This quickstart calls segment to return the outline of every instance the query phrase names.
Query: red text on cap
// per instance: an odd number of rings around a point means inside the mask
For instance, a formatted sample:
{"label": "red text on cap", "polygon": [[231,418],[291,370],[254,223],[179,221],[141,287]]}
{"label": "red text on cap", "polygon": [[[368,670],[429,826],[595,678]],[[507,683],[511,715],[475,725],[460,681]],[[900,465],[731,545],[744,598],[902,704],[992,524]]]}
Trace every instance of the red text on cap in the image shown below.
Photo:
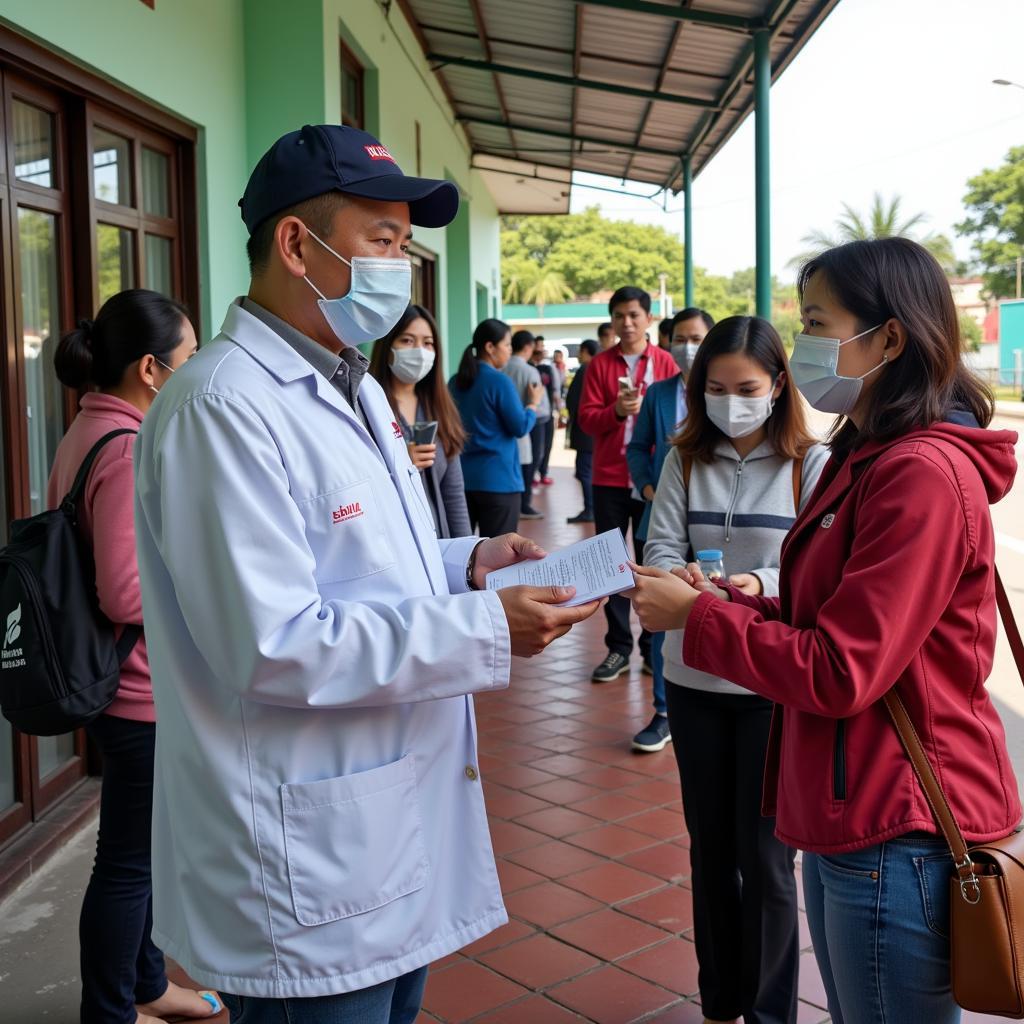
{"label": "red text on cap", "polygon": [[386,160],[390,162],[395,163],[394,159],[386,147],[379,144],[367,145],[363,147],[372,160]]}

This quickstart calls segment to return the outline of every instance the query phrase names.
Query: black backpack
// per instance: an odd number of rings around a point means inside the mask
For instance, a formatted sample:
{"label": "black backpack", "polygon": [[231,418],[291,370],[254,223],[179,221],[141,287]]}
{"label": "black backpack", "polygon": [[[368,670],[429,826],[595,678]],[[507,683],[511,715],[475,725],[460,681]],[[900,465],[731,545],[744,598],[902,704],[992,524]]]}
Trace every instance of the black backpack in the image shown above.
{"label": "black backpack", "polygon": [[123,427],[100,438],[88,453],[60,507],[11,523],[10,542],[0,550],[0,628],[4,633],[0,662],[0,712],[18,730],[29,735],[48,736],[63,734],[88,724],[111,703],[119,686],[121,663],[128,657],[143,630],[138,626],[127,626],[116,643],[114,626],[100,610],[96,591],[94,558],[77,529],[78,507],[90,469],[103,446],[116,437],[137,432]]}

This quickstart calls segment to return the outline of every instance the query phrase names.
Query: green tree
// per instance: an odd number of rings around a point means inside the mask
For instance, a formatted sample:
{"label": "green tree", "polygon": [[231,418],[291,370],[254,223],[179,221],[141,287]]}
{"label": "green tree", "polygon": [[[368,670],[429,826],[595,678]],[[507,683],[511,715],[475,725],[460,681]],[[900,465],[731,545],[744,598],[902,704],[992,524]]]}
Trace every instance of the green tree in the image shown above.
{"label": "green tree", "polygon": [[969,216],[955,227],[959,235],[973,239],[973,250],[981,269],[987,291],[993,296],[1010,296],[1016,294],[1016,260],[1024,254],[1024,145],[1010,148],[1003,164],[997,168],[984,170],[967,182],[968,191],[963,200]]}
{"label": "green tree", "polygon": [[808,248],[790,260],[790,266],[798,266],[828,249],[847,242],[892,237],[906,237],[916,240],[932,253],[947,273],[954,273],[957,264],[950,239],[942,234],[930,233],[918,238],[915,233],[927,219],[923,212],[904,218],[901,212],[902,200],[897,194],[887,201],[876,191],[869,211],[863,215],[845,202],[842,206],[842,213],[831,231],[816,229],[804,236],[802,241]]}
{"label": "green tree", "polygon": [[964,348],[975,353],[980,350],[983,339],[983,330],[974,318],[967,313],[961,312],[959,316],[959,321]]}
{"label": "green tree", "polygon": [[545,304],[562,302],[573,298],[574,294],[562,274],[552,270],[548,270],[535,279],[531,285],[525,290],[524,296],[525,302],[535,304],[538,309],[539,316],[543,317]]}

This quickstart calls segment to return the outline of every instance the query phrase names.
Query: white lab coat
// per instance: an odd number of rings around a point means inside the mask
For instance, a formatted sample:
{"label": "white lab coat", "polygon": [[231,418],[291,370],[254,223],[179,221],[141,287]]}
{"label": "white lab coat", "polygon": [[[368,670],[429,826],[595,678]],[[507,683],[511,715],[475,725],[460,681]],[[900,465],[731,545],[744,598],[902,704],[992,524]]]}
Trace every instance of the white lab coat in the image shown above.
{"label": "white lab coat", "polygon": [[158,717],[153,832],[154,941],[202,984],[236,994],[267,997],[314,997],[369,987],[440,958],[506,922],[478,774],[472,692],[507,687],[511,659],[507,624],[495,593],[465,593],[465,569],[475,538],[438,542],[427,500],[387,401],[377,382],[367,376],[359,394],[378,446],[334,387],[273,331],[236,304],[229,310],[221,335],[172,376],[147,416],[136,445],[136,526],[146,634]]}

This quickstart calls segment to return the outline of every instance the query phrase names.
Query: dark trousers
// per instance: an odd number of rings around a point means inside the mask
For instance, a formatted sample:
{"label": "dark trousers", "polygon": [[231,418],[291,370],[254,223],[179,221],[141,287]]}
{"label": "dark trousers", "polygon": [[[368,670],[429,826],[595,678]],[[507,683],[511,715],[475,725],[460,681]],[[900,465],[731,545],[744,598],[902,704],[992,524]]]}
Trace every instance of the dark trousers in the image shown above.
{"label": "dark trousers", "polygon": [[533,452],[534,470],[542,479],[548,475],[549,462],[554,436],[555,422],[553,418],[542,421],[537,421],[531,433],[533,445]]}
{"label": "dark trousers", "polygon": [[690,836],[693,901],[701,1003],[705,1017],[718,1020],[744,1019],[745,1024],[795,1024],[797,1011],[799,950],[797,890],[794,874],[795,851],[774,838],[774,819],[760,816],[762,786],[772,704],[761,697],[701,692],[668,682],[666,686],[669,721],[682,785],[684,814]]}
{"label": "dark trousers", "polygon": [[584,507],[583,511],[587,513],[593,513],[592,463],[594,454],[590,451],[577,451],[576,456],[576,464],[575,475],[580,483],[583,494]]}
{"label": "dark trousers", "polygon": [[[618,528],[626,536],[632,525],[634,549],[637,563],[643,563],[643,543],[636,538],[645,505],[643,501],[634,500],[631,496],[631,488],[592,485],[594,518],[596,534]],[[630,620],[631,605],[629,599],[617,594],[607,600],[605,611],[608,626],[605,643],[609,651],[629,657],[633,649],[633,638]],[[639,641],[639,648],[644,659],[650,656],[650,633],[642,630]]]}
{"label": "dark trousers", "polygon": [[163,955],[152,942],[151,835],[155,733],[154,724],[101,715],[87,729],[104,756],[97,851],[93,871],[84,896],[79,925],[82,986],[81,1024],[134,1024],[137,1017],[134,1003],[150,1003],[162,996],[168,987]]}
{"label": "dark trousers", "polygon": [[466,497],[471,526],[475,530],[479,527],[480,537],[493,537],[516,531],[518,525],[521,501],[521,493],[498,493],[483,491],[466,491]]}
{"label": "dark trousers", "polygon": [[521,464],[524,485],[524,489],[521,496],[520,507],[522,512],[526,512],[532,508],[531,503],[533,480],[535,469],[535,465],[532,461],[530,464]]}
{"label": "dark trousers", "polygon": [[278,999],[239,996],[223,993],[222,997],[230,1012],[230,1021],[248,1024],[413,1024],[419,1013],[427,976],[426,967],[366,989],[322,997]]}

